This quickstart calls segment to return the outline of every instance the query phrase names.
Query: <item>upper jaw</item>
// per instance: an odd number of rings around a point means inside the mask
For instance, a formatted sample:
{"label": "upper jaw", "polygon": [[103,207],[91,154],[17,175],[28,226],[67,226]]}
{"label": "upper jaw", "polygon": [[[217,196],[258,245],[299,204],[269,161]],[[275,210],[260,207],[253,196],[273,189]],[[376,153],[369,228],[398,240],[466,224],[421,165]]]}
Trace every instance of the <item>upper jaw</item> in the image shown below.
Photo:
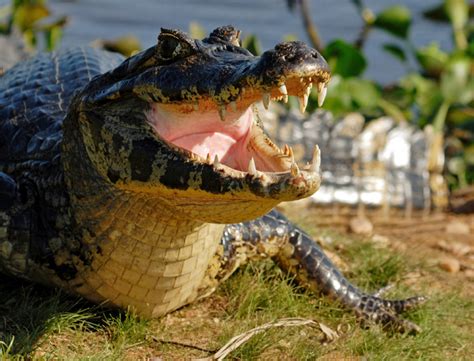
{"label": "upper jaw", "polygon": [[[150,101],[165,104],[181,104],[186,103],[193,107],[198,105],[201,110],[211,109],[216,104],[220,107],[232,107],[234,103],[246,108],[267,93],[271,93],[272,97],[284,96],[283,92],[279,92],[279,88],[285,84],[287,93],[303,97],[305,90],[304,85],[315,84],[320,92],[324,90],[330,78],[330,71],[327,63],[319,53],[302,42],[288,42],[279,44],[273,49],[266,52],[259,56],[248,55],[225,50],[208,53],[199,53],[167,65],[157,65],[147,70],[136,79],[133,91]],[[299,83],[301,79],[305,79],[304,84]]]}
{"label": "upper jaw", "polygon": [[[300,110],[304,112],[308,103],[308,98],[313,86],[318,92],[318,102],[321,106],[325,98],[330,75],[329,67],[323,57],[315,50],[300,42],[288,42],[279,44],[259,57],[248,54],[219,54],[202,63],[199,57],[191,57],[158,70],[154,81],[159,91],[151,97],[151,112],[146,116],[158,136],[176,150],[181,151],[194,162],[212,164],[216,171],[224,171],[231,176],[239,178],[267,176],[271,173],[273,178],[284,174],[296,178],[319,172],[320,157],[319,148],[315,147],[312,162],[301,168],[295,162],[292,149],[286,146],[281,149],[270,140],[259,126],[255,124],[252,106],[261,100],[267,110],[271,100],[281,100],[287,102],[290,95],[298,96]],[[184,68],[189,75],[180,77],[179,81],[169,83],[170,76],[179,74]]]}

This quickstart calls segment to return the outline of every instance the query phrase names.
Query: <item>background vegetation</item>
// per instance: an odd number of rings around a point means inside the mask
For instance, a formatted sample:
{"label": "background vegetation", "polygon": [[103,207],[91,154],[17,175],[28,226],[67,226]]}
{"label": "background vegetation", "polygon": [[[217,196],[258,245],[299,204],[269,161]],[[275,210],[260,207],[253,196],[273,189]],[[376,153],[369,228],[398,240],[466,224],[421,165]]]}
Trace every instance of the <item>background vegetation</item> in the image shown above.
{"label": "background vegetation", "polygon": [[[433,144],[432,154],[438,154],[440,146],[445,149],[448,161],[441,165],[433,155],[430,164],[430,170],[445,166],[447,179],[452,189],[474,184],[474,24],[471,20],[474,12],[474,4],[468,4],[467,0],[441,0],[438,6],[425,10],[423,15],[434,22],[450,22],[452,35],[452,46],[450,50],[442,50],[436,42],[417,48],[411,38],[412,15],[409,9],[401,5],[392,5],[377,13],[370,9],[363,0],[349,0],[354,6],[354,13],[363,20],[359,35],[353,43],[338,39],[325,43],[310,16],[310,0],[287,0],[288,10],[300,12],[309,40],[327,59],[334,75],[331,82],[324,108],[338,115],[356,111],[363,113],[368,121],[385,114],[391,116],[398,121],[407,121],[420,127],[432,125],[438,139]],[[67,16],[54,17],[45,0],[12,0],[11,6],[0,9],[0,16],[6,20],[0,26],[0,32],[11,33],[15,28],[20,31],[29,49],[53,50],[60,42],[64,28],[67,24]],[[383,45],[384,50],[404,64],[407,70],[406,75],[393,84],[383,85],[363,77],[369,63],[364,52],[364,45],[371,40],[371,31],[375,28],[387,32],[394,40]],[[137,39],[129,36],[113,41],[105,41],[101,43],[106,48],[129,55],[138,50],[141,45]],[[243,45],[256,54],[261,52],[258,36],[252,35],[243,40]],[[194,37],[204,36],[204,30],[197,24],[190,24],[190,31]],[[315,110],[317,106],[317,96],[313,91],[307,111]],[[290,106],[297,105],[290,102]]]}

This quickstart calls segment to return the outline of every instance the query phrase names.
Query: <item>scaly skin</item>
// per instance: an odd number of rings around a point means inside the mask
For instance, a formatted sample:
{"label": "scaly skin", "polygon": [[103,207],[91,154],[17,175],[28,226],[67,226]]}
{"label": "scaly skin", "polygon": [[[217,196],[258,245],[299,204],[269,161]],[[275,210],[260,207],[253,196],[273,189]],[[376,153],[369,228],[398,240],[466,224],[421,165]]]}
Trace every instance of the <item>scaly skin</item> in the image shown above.
{"label": "scaly skin", "polygon": [[[416,330],[415,326],[399,319],[398,313],[424,299],[420,298],[389,302],[363,293],[348,283],[311,239],[276,212],[264,215],[280,202],[303,198],[315,192],[320,185],[319,152],[315,147],[312,163],[302,168],[296,165],[291,148],[280,149],[268,138],[253,115],[252,104],[262,99],[267,104],[271,98],[285,98],[289,95],[299,95],[303,109],[308,86],[313,83],[324,93],[330,74],[324,59],[313,49],[300,42],[281,43],[258,58],[238,46],[238,31],[229,26],[216,29],[203,41],[193,40],[180,31],[162,29],[157,45],[120,63],[120,58],[107,52],[86,48],[39,56],[12,69],[0,78],[0,269],[18,276],[57,286],[95,301],[119,307],[131,307],[144,316],[160,316],[194,300],[238,263],[236,253],[227,252],[224,258],[215,255],[220,240],[230,250],[233,243],[243,242],[249,250],[259,246],[282,266],[310,286],[333,296],[365,317],[385,323],[392,323]],[[215,263],[225,266],[220,272],[211,272]]]}

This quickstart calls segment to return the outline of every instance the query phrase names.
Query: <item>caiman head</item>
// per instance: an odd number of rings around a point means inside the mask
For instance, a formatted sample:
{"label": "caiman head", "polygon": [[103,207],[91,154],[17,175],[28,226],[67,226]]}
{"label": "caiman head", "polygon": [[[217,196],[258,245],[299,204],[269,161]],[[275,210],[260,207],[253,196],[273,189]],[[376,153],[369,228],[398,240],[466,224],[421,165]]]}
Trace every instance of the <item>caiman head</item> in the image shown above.
{"label": "caiman head", "polygon": [[184,216],[212,223],[232,223],[254,218],[263,214],[279,203],[309,196],[320,186],[319,149],[315,147],[313,161],[305,166],[298,166],[294,161],[292,149],[287,146],[280,150],[266,135],[254,109],[255,103],[262,101],[266,108],[271,99],[286,100],[290,94],[297,96],[304,112],[312,84],[319,88],[319,101],[323,102],[330,75],[327,63],[317,51],[298,41],[281,43],[257,57],[239,45],[239,31],[231,26],[216,28],[205,40],[195,40],[179,30],[162,29],[155,46],[126,60],[115,69],[92,80],[75,100],[71,116],[76,118],[84,150],[96,173],[94,178],[115,189],[127,192],[146,193],[148,197],[158,198]]}

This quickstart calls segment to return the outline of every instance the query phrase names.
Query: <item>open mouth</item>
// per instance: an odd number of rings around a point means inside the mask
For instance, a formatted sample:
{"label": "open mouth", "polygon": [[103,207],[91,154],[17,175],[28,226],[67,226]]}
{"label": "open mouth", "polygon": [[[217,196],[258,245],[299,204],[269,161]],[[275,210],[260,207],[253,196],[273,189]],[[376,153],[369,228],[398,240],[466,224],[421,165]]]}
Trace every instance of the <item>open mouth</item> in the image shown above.
{"label": "open mouth", "polygon": [[244,87],[239,89],[239,93],[235,100],[225,104],[217,104],[212,97],[201,97],[193,102],[175,103],[152,103],[146,118],[154,129],[157,135],[171,147],[182,153],[189,159],[195,162],[211,164],[217,169],[233,177],[241,178],[246,176],[259,177],[265,175],[274,177],[279,175],[297,177],[306,172],[319,174],[320,160],[319,147],[315,145],[311,162],[300,166],[296,164],[292,148],[286,145],[281,148],[272,142],[259,123],[254,104],[261,101],[267,110],[271,100],[287,102],[289,96],[298,96],[301,112],[305,112],[309,95],[313,86],[318,90],[318,104],[322,106],[327,90],[328,74],[317,73],[280,79],[279,84],[273,88],[253,87]]}

